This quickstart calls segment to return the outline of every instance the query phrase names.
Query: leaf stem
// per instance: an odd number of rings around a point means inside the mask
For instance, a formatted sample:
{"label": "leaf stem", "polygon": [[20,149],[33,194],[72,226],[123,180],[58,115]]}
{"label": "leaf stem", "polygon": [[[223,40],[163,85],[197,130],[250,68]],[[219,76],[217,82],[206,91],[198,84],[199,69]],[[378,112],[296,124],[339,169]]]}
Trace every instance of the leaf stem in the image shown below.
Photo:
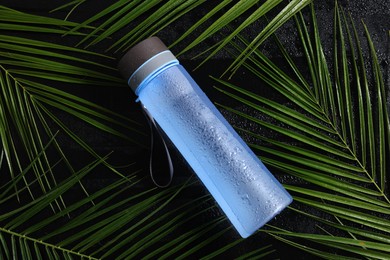
{"label": "leaf stem", "polygon": [[64,253],[76,255],[82,258],[93,259],[98,259],[84,254],[60,247],[53,244],[48,243],[41,240],[36,239],[7,229],[0,227],[0,232],[6,233],[12,236],[15,236],[21,239],[27,240],[32,242],[35,244],[39,244],[43,246],[51,248],[57,250],[61,251]]}
{"label": "leaf stem", "polygon": [[334,130],[336,134],[344,145],[345,147],[345,149],[347,149],[358,165],[363,171],[371,182],[379,192],[384,199],[390,204],[390,200],[386,195],[384,192],[384,190],[380,188],[373,177],[368,171],[364,165],[363,165],[358,157],[354,151],[352,150],[343,136],[338,130],[336,126],[331,121],[328,117],[324,111],[324,116],[329,120],[329,124]]}

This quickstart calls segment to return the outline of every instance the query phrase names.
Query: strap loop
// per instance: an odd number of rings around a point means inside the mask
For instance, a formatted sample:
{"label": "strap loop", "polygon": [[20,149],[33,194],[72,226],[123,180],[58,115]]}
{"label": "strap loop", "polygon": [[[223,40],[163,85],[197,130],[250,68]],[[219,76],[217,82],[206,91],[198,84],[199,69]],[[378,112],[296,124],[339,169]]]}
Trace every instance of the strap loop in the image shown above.
{"label": "strap loop", "polygon": [[[143,111],[148,122],[150,129],[151,136],[150,141],[150,147],[151,149],[149,163],[149,171],[152,182],[158,187],[160,188],[164,188],[168,187],[171,183],[173,179],[173,172],[174,172],[172,160],[167,146],[160,128],[158,126],[153,117],[142,103],[140,103]],[[163,184],[162,184],[157,181],[156,180],[153,169],[153,155],[155,148],[154,132],[156,132],[158,137],[162,143],[166,157],[168,162],[169,174],[167,183]]]}

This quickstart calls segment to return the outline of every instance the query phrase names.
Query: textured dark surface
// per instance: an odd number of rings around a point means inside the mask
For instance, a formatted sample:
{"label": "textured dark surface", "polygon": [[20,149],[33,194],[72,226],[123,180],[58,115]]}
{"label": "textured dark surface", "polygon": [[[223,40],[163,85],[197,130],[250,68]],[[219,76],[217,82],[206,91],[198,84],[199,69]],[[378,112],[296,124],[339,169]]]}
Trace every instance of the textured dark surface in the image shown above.
{"label": "textured dark surface", "polygon": [[[368,1],[357,0],[353,1],[338,1],[357,23],[358,34],[364,36],[364,27],[357,22],[363,20],[371,34],[378,52],[378,57],[384,73],[386,86],[389,87],[389,56],[390,4],[388,0],[376,1]],[[68,115],[63,115],[62,120],[67,124],[98,151],[102,154],[114,150],[118,163],[124,164],[136,160],[138,168],[147,165],[149,153],[148,149],[135,147],[119,139],[104,134],[92,127],[80,123]],[[212,87],[214,83],[209,77],[209,75],[219,76],[232,60],[228,53],[222,51],[197,71],[192,71],[199,63],[200,58],[192,60],[193,57],[216,42],[222,36],[216,35],[200,46],[183,55],[179,59],[206,93],[212,101],[232,106],[240,110],[245,110],[246,108],[218,94]],[[110,89],[91,86],[74,92],[81,96],[126,115],[144,124],[144,131],[149,132],[147,125],[139,107],[134,101],[134,95],[124,81],[123,88],[114,88]],[[331,56],[333,27],[333,1],[315,1],[317,17],[326,54]],[[26,1],[2,0],[0,4],[23,11],[38,14],[47,15],[49,11],[67,2],[65,1]],[[168,46],[192,24],[205,14],[205,10],[200,10],[187,15],[162,31],[158,35]],[[239,254],[256,247],[260,243],[271,242],[281,255],[274,255],[284,259],[293,259],[305,258],[304,254],[277,242],[268,237],[260,236],[254,238],[249,238],[243,248],[238,249]],[[279,226],[307,232],[315,230],[315,223],[288,212],[270,222]],[[278,31],[281,42],[288,43],[287,51],[299,60],[303,55],[300,48],[296,43],[296,35],[293,23],[288,23]],[[87,1],[68,18],[75,21],[83,21],[92,14],[115,1]],[[191,173],[179,154],[171,147],[176,170],[174,182],[179,183],[188,177]],[[233,80],[241,85],[250,87],[259,83],[246,72],[241,69],[235,76]],[[265,54],[277,61],[280,56],[273,42],[267,41],[261,47]],[[178,200],[183,201],[189,198],[206,194],[201,185],[193,187]],[[88,180],[86,184],[87,188],[98,188],[105,185],[105,176]],[[259,22],[245,29],[246,37],[253,38],[263,25]],[[233,125],[240,126],[246,122],[224,111],[222,112]],[[300,181],[283,175],[276,176],[284,183],[295,183]],[[73,152],[76,159],[80,153],[79,148],[69,144],[68,148]],[[174,53],[190,42],[190,38],[172,49]],[[60,18],[65,17],[66,12],[55,12],[48,15]],[[216,209],[208,214],[210,219],[220,215],[220,211]],[[244,125],[248,130],[262,131],[255,125]],[[91,49],[102,53],[106,46],[95,46]],[[145,181],[140,188],[152,186],[150,182]],[[53,41],[68,41],[72,45],[72,39],[61,40],[53,38]],[[117,60],[105,65],[116,67]],[[260,93],[270,97],[274,94],[269,92]],[[122,53],[115,53],[116,58],[120,58]],[[148,143],[148,138],[144,137],[143,143]],[[229,223],[223,223],[221,227],[227,227]],[[239,237],[232,232],[232,238]],[[247,141],[251,138],[244,136]],[[239,19],[233,23],[240,23]],[[386,97],[389,104],[390,97]],[[84,159],[79,158],[81,164]],[[61,140],[66,143],[68,139]],[[249,113],[253,111],[244,111]]]}

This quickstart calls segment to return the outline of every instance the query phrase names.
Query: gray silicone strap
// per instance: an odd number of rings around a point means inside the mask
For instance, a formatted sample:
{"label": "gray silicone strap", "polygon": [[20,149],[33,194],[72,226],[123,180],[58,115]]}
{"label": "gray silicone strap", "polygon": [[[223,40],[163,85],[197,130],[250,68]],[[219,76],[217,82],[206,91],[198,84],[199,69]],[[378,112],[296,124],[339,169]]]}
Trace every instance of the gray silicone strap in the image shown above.
{"label": "gray silicone strap", "polygon": [[[168,148],[161,131],[153,117],[149,112],[145,106],[141,103],[141,106],[150,126],[150,136],[151,134],[150,144],[151,152],[150,150],[149,169],[149,173],[152,181],[157,187],[164,188],[168,187],[171,183],[173,179],[174,170],[172,160]],[[160,139],[162,143],[167,161],[168,163],[168,175],[164,177],[166,179],[165,183],[160,183],[155,177],[153,166],[153,157],[155,142],[155,138],[161,138]],[[157,133],[157,136],[155,137],[154,134],[154,129]],[[159,154],[159,156],[164,156],[160,154]]]}
{"label": "gray silicone strap", "polygon": [[175,56],[168,50],[167,50],[160,53],[159,53],[152,57],[140,66],[130,77],[128,81],[128,84],[134,92],[135,92],[138,87],[142,82],[145,79],[155,71],[157,70],[164,65],[168,63],[173,61],[177,61],[178,62]]}

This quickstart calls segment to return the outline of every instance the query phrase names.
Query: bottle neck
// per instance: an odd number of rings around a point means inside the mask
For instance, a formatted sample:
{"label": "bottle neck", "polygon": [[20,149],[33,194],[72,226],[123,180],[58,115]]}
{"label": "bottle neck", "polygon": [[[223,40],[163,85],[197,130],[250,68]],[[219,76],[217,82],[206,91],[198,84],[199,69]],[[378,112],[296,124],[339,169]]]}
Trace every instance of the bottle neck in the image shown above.
{"label": "bottle neck", "polygon": [[142,64],[128,79],[128,84],[138,97],[140,91],[145,85],[162,71],[172,66],[179,64],[179,62],[173,54],[168,50],[166,50],[155,55]]}

